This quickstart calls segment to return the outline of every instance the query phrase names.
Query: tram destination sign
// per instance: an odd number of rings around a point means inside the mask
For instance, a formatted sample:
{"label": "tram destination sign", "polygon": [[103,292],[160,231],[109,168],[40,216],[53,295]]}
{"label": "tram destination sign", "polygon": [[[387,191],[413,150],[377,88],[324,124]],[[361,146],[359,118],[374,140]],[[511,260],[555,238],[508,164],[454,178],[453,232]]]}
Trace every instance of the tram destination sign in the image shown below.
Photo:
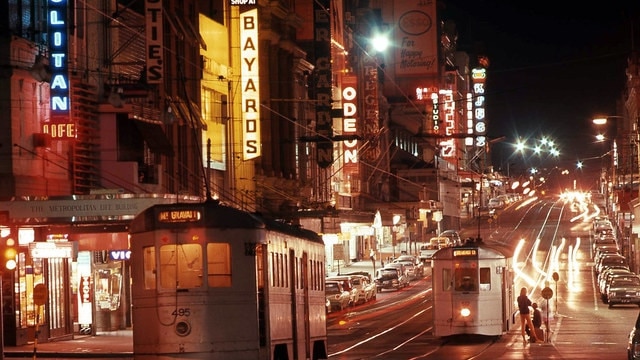
{"label": "tram destination sign", "polygon": [[453,257],[470,257],[477,258],[478,254],[478,250],[475,248],[459,248],[453,250]]}
{"label": "tram destination sign", "polygon": [[183,209],[177,210],[170,210],[162,211],[158,212],[157,217],[158,222],[165,223],[175,223],[196,222],[202,220],[202,211],[195,209]]}

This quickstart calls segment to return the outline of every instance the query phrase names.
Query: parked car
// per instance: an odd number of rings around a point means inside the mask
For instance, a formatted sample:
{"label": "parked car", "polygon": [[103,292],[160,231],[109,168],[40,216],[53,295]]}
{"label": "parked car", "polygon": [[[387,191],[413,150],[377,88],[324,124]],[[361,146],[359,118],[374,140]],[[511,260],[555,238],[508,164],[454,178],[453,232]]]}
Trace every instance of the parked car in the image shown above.
{"label": "parked car", "polygon": [[452,245],[450,238],[441,236],[443,237],[432,237],[427,244],[421,245],[419,254],[419,258],[421,261],[430,260],[435,252],[442,248]]}
{"label": "parked car", "polygon": [[371,300],[376,298],[377,294],[376,286],[375,282],[371,282],[367,276],[361,275],[351,275],[351,282],[354,288],[357,289],[358,293],[357,301],[353,304],[355,305],[359,303],[363,304]]}
{"label": "parked car", "polygon": [[602,246],[615,247],[617,248],[617,244],[616,239],[614,236],[605,236],[601,237],[595,237],[593,243],[593,250],[594,252],[597,248]]}
{"label": "parked car", "polygon": [[393,261],[404,262],[409,262],[413,263],[414,268],[414,272],[416,276],[416,277],[420,278],[424,276],[424,266],[423,262],[416,256],[412,255],[405,254],[407,255],[401,255],[395,260]]}
{"label": "parked car", "polygon": [[640,360],[640,312],[639,312],[634,325],[629,334],[627,348],[628,360]]}
{"label": "parked car", "polygon": [[596,273],[598,274],[607,268],[612,267],[626,267],[628,270],[629,268],[628,264],[623,255],[617,255],[606,255],[602,257],[596,266]]}
{"label": "parked car", "polygon": [[488,208],[491,209],[500,209],[504,208],[505,204],[501,199],[495,198],[491,198],[488,203]]}
{"label": "parked car", "polygon": [[363,301],[363,299],[360,299],[361,294],[359,290],[355,287],[354,280],[355,276],[349,275],[338,275],[334,276],[326,277],[326,281],[337,281],[341,283],[343,290],[349,292],[350,296],[350,300],[349,305],[355,305]]}
{"label": "parked car", "polygon": [[348,307],[350,302],[351,297],[349,292],[344,290],[340,281],[325,281],[325,294],[330,303],[331,309],[345,310],[344,308]]}
{"label": "parked car", "polygon": [[634,304],[640,306],[640,278],[636,275],[629,275],[627,276],[622,276],[613,278],[607,288],[608,307],[611,308],[617,304]]}
{"label": "parked car", "polygon": [[450,239],[453,246],[457,246],[462,245],[462,241],[458,232],[459,231],[453,230],[444,230],[439,236],[443,237],[447,237]]}
{"label": "parked car", "polygon": [[399,263],[403,265],[405,269],[405,273],[410,281],[418,279],[419,277],[416,271],[417,271],[415,263],[411,260],[404,260],[396,259],[392,262],[395,263]]}
{"label": "parked car", "polygon": [[400,263],[396,263],[392,262],[385,265],[384,269],[396,269],[398,273],[398,279],[401,286],[402,287],[409,285],[409,281],[410,277],[409,276],[408,271],[404,264]]}
{"label": "parked car", "polygon": [[385,289],[399,290],[402,287],[398,277],[398,273],[397,269],[391,269],[384,268],[376,270],[374,281],[377,287],[377,291],[380,292]]}
{"label": "parked car", "polygon": [[607,271],[603,272],[603,276],[599,282],[599,289],[601,293],[601,298],[604,303],[608,303],[608,290],[613,281],[620,278],[627,276],[633,276],[633,273],[624,269],[608,269]]}

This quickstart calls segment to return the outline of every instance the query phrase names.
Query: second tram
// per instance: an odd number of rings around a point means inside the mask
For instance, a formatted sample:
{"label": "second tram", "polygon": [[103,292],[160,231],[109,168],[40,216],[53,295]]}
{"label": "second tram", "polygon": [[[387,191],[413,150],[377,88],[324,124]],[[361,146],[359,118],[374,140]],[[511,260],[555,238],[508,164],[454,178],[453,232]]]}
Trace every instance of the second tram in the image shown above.
{"label": "second tram", "polygon": [[267,219],[211,201],[203,203],[156,205],[144,210],[131,223],[133,346],[135,359],[327,359],[326,328],[326,300],[324,290],[325,253],[322,239],[314,232]]}
{"label": "second tram", "polygon": [[468,241],[464,245],[441,249],[434,254],[432,260],[432,272],[434,335],[440,337],[462,334],[474,334],[492,336],[500,336],[509,330],[509,321],[514,312],[513,272],[512,267],[512,252],[505,247],[489,245],[481,241],[473,242]]}

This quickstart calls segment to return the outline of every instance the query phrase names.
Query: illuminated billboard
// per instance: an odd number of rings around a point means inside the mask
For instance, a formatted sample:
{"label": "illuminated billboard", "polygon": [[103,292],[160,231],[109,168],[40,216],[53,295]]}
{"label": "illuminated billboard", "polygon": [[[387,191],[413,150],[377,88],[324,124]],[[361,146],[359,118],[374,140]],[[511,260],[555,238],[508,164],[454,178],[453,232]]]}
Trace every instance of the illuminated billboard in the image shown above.
{"label": "illuminated billboard", "polygon": [[438,44],[436,14],[436,0],[404,0],[394,2],[394,21],[397,25],[394,29],[394,42],[399,47],[395,52],[395,70],[397,75],[402,76],[437,74],[438,70],[437,56],[438,52]]}

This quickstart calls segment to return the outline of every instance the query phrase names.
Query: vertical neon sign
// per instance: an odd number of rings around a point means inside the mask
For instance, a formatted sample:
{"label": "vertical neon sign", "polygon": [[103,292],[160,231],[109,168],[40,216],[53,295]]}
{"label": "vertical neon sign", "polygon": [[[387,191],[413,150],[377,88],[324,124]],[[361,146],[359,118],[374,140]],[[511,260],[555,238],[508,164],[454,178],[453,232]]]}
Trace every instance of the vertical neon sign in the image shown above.
{"label": "vertical neon sign", "polygon": [[316,132],[321,139],[317,144],[317,162],[320,168],[328,168],[333,162],[333,143],[331,139],[333,136],[333,120],[331,115],[332,103],[332,77],[331,54],[331,17],[329,16],[331,1],[327,0],[318,0],[313,2],[314,18],[314,26],[315,76],[314,97],[316,101]]}
{"label": "vertical neon sign", "polygon": [[486,68],[474,68],[472,70],[473,92],[475,97],[474,104],[474,117],[475,123],[474,128],[476,136],[476,147],[484,147],[486,143],[486,130],[485,107],[485,92]]}
{"label": "vertical neon sign", "polygon": [[243,130],[243,159],[246,160],[257,158],[261,155],[260,142],[260,108],[259,65],[258,60],[259,56],[258,41],[258,9],[253,9],[240,14],[241,68],[242,102]]}
{"label": "vertical neon sign", "polygon": [[145,20],[146,28],[146,36],[147,56],[146,60],[147,72],[147,83],[152,84],[162,83],[164,70],[163,63],[163,23],[162,0],[147,0],[145,4],[146,6]]}
{"label": "vertical neon sign", "polygon": [[50,104],[50,121],[43,124],[42,132],[50,134],[53,139],[74,139],[76,135],[75,132],[75,123],[70,120],[70,105],[68,73],[68,39],[67,18],[68,14],[67,5],[67,0],[48,0],[48,27],[49,29],[48,38],[51,62]]}
{"label": "vertical neon sign", "polygon": [[[358,100],[357,87],[357,76],[345,75],[342,82],[343,87],[342,94],[344,116],[342,126],[342,132],[346,135],[356,135],[358,130],[358,124],[359,116],[357,104]],[[353,174],[358,172],[358,167],[356,165],[358,161],[358,150],[357,146],[358,141],[355,139],[343,141],[343,148],[344,172],[348,174]]]}

